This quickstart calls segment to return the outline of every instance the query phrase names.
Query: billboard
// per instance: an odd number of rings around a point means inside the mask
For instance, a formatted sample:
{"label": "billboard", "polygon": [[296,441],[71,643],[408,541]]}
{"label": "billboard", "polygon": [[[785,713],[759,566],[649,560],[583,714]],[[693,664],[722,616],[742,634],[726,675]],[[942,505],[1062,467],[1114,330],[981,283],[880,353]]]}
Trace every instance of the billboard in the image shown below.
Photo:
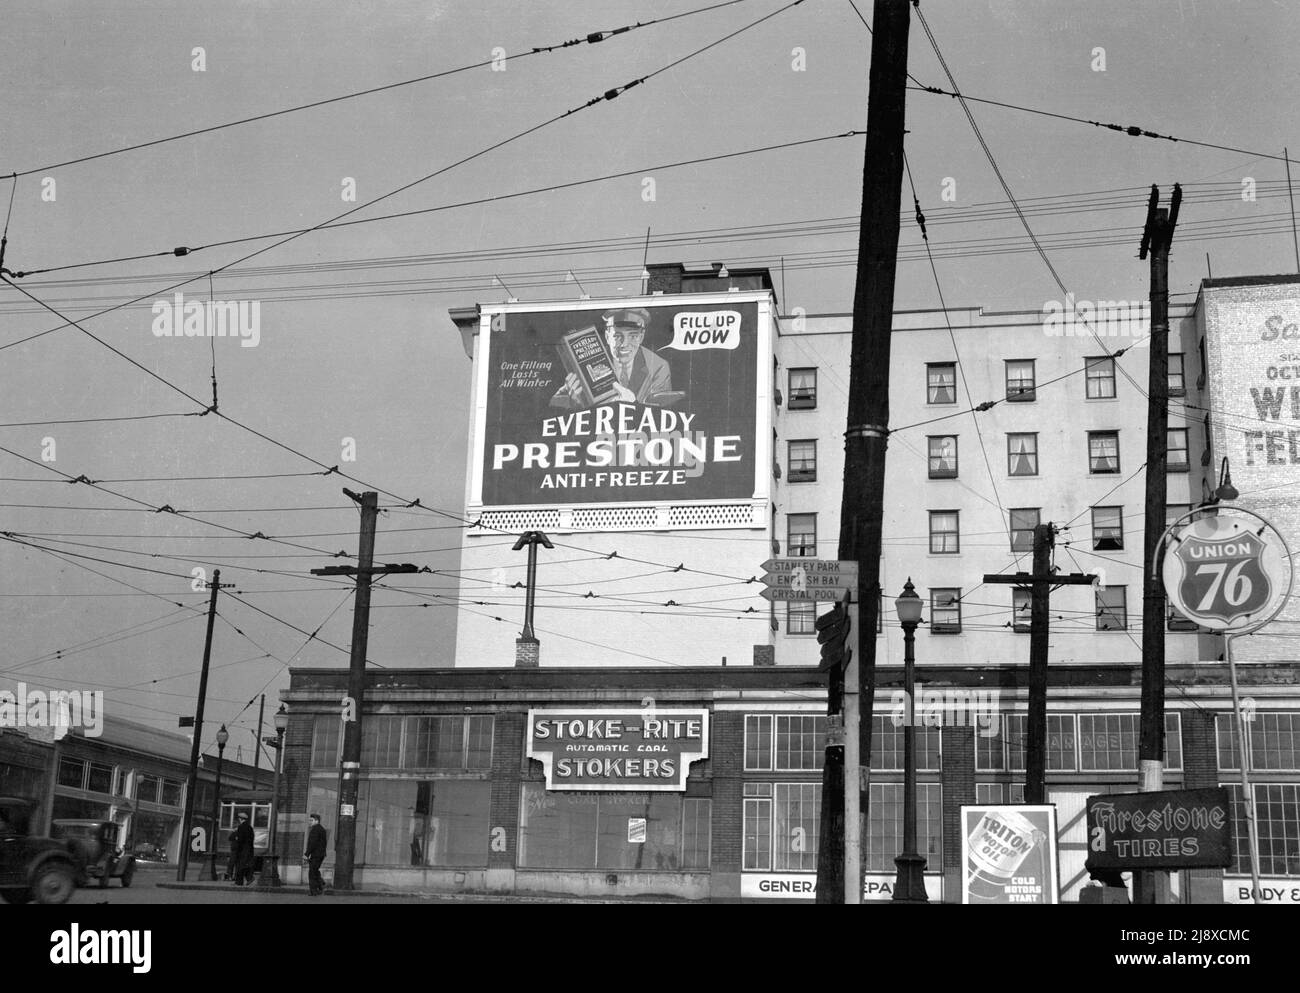
{"label": "billboard", "polygon": [[767,493],[759,456],[768,457],[758,419],[767,420],[770,375],[759,381],[759,355],[770,350],[768,304],[750,295],[718,302],[720,295],[705,294],[699,301],[678,295],[665,302],[643,298],[627,303],[593,304],[573,309],[484,309],[480,340],[475,459],[469,496],[469,505],[483,508],[750,501]]}
{"label": "billboard", "polygon": [[1055,808],[1050,805],[1018,806],[961,806],[961,826],[963,873],[962,904],[1057,904],[1059,900]]}
{"label": "billboard", "polygon": [[1143,869],[1168,869],[1226,867],[1231,864],[1231,824],[1229,791],[1223,788],[1090,796],[1087,801],[1089,849],[1086,866],[1090,870],[1131,871]]}
{"label": "billboard", "polygon": [[583,791],[684,791],[691,763],[708,757],[709,726],[707,709],[639,709],[579,708],[529,710],[526,755],[542,763],[547,789]]}

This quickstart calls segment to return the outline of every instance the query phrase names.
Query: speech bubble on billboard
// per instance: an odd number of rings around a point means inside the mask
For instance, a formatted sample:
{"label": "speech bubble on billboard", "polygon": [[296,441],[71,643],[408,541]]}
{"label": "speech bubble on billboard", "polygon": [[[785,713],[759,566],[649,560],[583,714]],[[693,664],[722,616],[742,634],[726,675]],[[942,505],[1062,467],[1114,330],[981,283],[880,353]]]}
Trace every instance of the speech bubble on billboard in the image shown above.
{"label": "speech bubble on billboard", "polygon": [[674,338],[669,344],[661,347],[660,351],[670,348],[679,350],[720,349],[736,349],[740,343],[741,317],[739,312],[731,310],[700,312],[681,312],[674,316]]}

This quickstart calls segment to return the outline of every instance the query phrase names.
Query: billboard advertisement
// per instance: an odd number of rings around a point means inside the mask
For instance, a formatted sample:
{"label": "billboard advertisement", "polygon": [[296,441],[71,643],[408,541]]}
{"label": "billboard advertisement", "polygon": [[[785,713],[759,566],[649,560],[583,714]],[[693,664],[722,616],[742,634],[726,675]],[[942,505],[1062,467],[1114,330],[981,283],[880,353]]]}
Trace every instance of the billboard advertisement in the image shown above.
{"label": "billboard advertisement", "polygon": [[485,312],[481,339],[476,466],[469,501],[485,508],[751,500],[759,487],[759,354],[767,342],[765,306],[752,299],[707,303],[678,295],[663,303],[642,299],[626,306],[609,304],[572,309]]}
{"label": "billboard advertisement", "polygon": [[547,789],[582,791],[684,791],[691,763],[708,757],[709,726],[707,709],[580,709],[530,710],[526,754],[542,763]]}
{"label": "billboard advertisement", "polygon": [[1087,802],[1089,849],[1086,866],[1090,870],[1133,871],[1137,870],[1226,867],[1231,864],[1231,823],[1229,790],[1222,788],[1089,796]]}
{"label": "billboard advertisement", "polygon": [[962,904],[1057,904],[1059,900],[1055,807],[1048,805],[1017,805],[1013,806],[961,806],[962,861],[964,866]]}

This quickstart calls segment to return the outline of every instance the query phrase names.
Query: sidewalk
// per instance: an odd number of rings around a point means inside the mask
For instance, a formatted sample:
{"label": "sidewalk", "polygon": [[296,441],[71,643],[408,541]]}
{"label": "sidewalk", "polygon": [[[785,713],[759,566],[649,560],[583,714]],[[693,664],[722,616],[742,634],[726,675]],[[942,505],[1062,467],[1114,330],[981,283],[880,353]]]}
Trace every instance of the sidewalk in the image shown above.
{"label": "sidewalk", "polygon": [[[477,891],[422,891],[379,889],[363,889],[340,891],[327,887],[323,896],[340,898],[361,897],[397,897],[421,900],[435,899],[485,903],[622,904],[664,904],[691,905],[708,901],[695,901],[664,896],[584,897],[562,894],[501,893]],[[255,884],[240,887],[223,880],[189,880],[179,882],[174,880],[154,882],[158,888],[178,890],[252,892],[301,897],[309,892],[305,885],[285,885],[274,887]]]}

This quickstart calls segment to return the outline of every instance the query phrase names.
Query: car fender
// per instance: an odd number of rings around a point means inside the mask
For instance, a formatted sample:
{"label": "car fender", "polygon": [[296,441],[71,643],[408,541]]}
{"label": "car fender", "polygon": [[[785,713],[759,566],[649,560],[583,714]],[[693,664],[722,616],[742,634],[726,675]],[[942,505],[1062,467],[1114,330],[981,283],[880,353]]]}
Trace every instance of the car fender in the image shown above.
{"label": "car fender", "polygon": [[30,861],[28,867],[27,879],[29,884],[33,883],[40,870],[53,863],[62,866],[75,877],[77,876],[77,863],[71,855],[64,850],[51,849],[36,854]]}

